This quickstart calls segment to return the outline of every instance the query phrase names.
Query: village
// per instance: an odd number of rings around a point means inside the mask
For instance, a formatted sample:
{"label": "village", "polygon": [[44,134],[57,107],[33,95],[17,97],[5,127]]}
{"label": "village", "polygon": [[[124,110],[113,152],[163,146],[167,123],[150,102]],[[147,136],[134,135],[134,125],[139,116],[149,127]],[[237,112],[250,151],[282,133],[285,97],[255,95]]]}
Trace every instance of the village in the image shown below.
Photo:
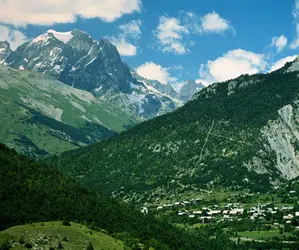
{"label": "village", "polygon": [[[152,206],[145,206],[141,207],[141,213],[146,214],[150,212],[161,213],[167,213],[171,212],[176,213],[173,215],[189,220],[196,220],[197,223],[217,223],[225,221],[240,221],[245,219],[249,219],[253,221],[273,221],[273,225],[277,226],[285,224],[291,224],[293,219],[299,219],[299,209],[297,212],[295,205],[285,204],[276,204],[273,202],[251,204],[245,203],[226,203],[207,205],[202,198],[195,198],[188,201],[179,201],[168,204],[163,204]],[[293,195],[295,191],[290,191],[290,194]]]}

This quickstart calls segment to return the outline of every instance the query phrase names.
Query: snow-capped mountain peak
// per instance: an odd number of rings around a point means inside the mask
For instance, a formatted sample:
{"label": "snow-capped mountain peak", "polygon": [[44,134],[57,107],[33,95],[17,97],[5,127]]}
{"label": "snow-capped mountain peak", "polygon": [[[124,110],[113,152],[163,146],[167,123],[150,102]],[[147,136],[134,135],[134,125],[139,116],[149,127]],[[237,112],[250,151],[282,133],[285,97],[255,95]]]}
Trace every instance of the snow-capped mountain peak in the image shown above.
{"label": "snow-capped mountain peak", "polygon": [[47,32],[25,43],[9,54],[5,59],[5,63],[14,68],[19,69],[31,70],[51,75],[63,82],[76,88],[88,91],[92,93],[97,97],[132,114],[137,116],[142,119],[149,119],[173,110],[182,105],[182,101],[179,99],[178,94],[169,83],[163,84],[158,81],[145,79],[129,68],[121,59],[116,47],[108,40],[104,38],[98,41],[94,41],[89,34],[83,31],[76,30],[65,32],[61,32],[53,30],[48,30]]}
{"label": "snow-capped mountain peak", "polygon": [[46,32],[49,34],[53,34],[54,37],[59,40],[65,43],[66,43],[71,39],[72,39],[73,36],[72,31],[66,32],[58,32],[54,30],[51,29]]}

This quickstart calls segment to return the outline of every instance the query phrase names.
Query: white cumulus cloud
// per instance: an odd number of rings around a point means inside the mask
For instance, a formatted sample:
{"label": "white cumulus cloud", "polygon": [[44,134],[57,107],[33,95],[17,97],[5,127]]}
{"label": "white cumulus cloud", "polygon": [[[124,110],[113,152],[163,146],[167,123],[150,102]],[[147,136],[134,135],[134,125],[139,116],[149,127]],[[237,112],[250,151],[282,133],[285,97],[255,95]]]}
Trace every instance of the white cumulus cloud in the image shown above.
{"label": "white cumulus cloud", "polygon": [[289,56],[281,59],[279,60],[271,66],[270,72],[277,70],[283,67],[287,62],[291,62],[295,60],[297,57],[297,55],[292,55],[294,56]]}
{"label": "white cumulus cloud", "polygon": [[272,40],[272,42],[270,46],[275,47],[277,49],[277,53],[281,52],[287,45],[288,41],[286,37],[283,35],[282,35],[278,37],[273,37]]}
{"label": "white cumulus cloud", "polygon": [[202,31],[205,32],[218,33],[222,33],[230,29],[233,29],[228,20],[225,19],[221,17],[218,13],[214,12],[210,13],[209,13],[201,18],[202,22]]}
{"label": "white cumulus cloud", "polygon": [[78,16],[88,19],[89,18],[99,18],[106,22],[111,22],[126,14],[130,14],[136,11],[140,11],[142,6],[141,0],[25,0],[0,0],[0,22],[17,26],[25,26],[29,24],[38,25],[52,25],[55,23],[70,23],[75,22]]}
{"label": "white cumulus cloud", "polygon": [[133,20],[128,23],[120,25],[119,28],[120,32],[118,36],[113,36],[108,39],[117,47],[117,48],[120,55],[125,56],[135,56],[137,53],[138,49],[136,45],[133,45],[139,40],[142,33],[141,29],[142,21],[140,20]]}
{"label": "white cumulus cloud", "polygon": [[126,24],[120,25],[119,28],[123,33],[125,36],[130,37],[137,39],[140,39],[141,33],[142,33],[141,30],[142,21],[139,19],[137,20],[133,20],[130,22]]}
{"label": "white cumulus cloud", "polygon": [[176,18],[164,16],[161,16],[159,20],[159,24],[157,28],[154,32],[154,34],[159,43],[159,45],[161,48],[163,52],[171,52],[175,54],[185,54],[189,52],[189,51],[185,46],[184,41],[183,43],[184,35],[189,33],[188,29],[180,23],[180,20]]}
{"label": "white cumulus cloud", "polygon": [[293,49],[297,49],[299,46],[299,0],[295,0],[295,4],[293,10],[293,14],[292,12],[294,19],[294,21],[296,25],[296,37],[295,37],[290,45],[290,48]]}
{"label": "white cumulus cloud", "polygon": [[14,50],[19,46],[24,43],[27,39],[27,38],[25,35],[25,34],[18,30],[9,28],[9,27],[2,25],[0,25],[0,41],[8,41],[10,44],[12,50]]}
{"label": "white cumulus cloud", "polygon": [[147,62],[143,64],[136,68],[136,72],[141,76],[147,79],[156,80],[164,84],[167,84],[168,82],[172,82],[177,80],[178,79],[172,76],[171,76],[167,68],[165,68],[160,65],[156,64],[153,62]]}
{"label": "white cumulus cloud", "polygon": [[265,70],[267,66],[267,63],[263,54],[257,54],[253,52],[240,49],[236,49],[227,52],[220,57],[213,61],[208,61],[207,65],[201,65],[199,72],[200,77],[197,81],[205,85],[208,85],[214,82],[219,82],[235,78],[243,74],[254,74]]}
{"label": "white cumulus cloud", "polygon": [[218,13],[214,12],[209,13],[204,16],[200,17],[196,13],[192,12],[180,11],[178,18],[172,17],[166,15],[159,17],[159,23],[157,27],[153,32],[159,49],[166,53],[171,53],[180,55],[189,53],[191,47],[196,43],[188,38],[192,35],[203,35],[207,33],[212,33],[221,34],[228,30],[235,32],[229,21],[221,17]]}
{"label": "white cumulus cloud", "polygon": [[115,45],[120,55],[125,56],[135,56],[137,53],[137,47],[129,42],[124,38],[119,38],[111,37],[110,39],[111,43]]}

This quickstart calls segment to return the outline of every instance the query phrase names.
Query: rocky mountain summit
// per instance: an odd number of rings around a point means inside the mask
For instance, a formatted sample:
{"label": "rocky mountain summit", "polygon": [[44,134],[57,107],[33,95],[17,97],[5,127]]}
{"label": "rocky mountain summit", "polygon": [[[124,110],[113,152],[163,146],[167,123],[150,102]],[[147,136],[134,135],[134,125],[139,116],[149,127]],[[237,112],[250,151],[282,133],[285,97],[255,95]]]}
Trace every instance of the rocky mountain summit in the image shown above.
{"label": "rocky mountain summit", "polygon": [[144,79],[122,62],[121,58],[115,46],[108,39],[101,39],[95,42],[86,32],[75,30],[68,32],[58,32],[50,29],[49,31],[33,39],[26,42],[14,51],[8,51],[1,57],[4,64],[19,70],[31,70],[50,75],[61,81],[78,89],[85,90],[90,92],[102,100],[135,116],[142,120],[150,119],[173,110],[180,106],[189,99],[193,92],[189,90],[189,95],[182,95],[183,101],[170,84],[163,84],[157,81]]}

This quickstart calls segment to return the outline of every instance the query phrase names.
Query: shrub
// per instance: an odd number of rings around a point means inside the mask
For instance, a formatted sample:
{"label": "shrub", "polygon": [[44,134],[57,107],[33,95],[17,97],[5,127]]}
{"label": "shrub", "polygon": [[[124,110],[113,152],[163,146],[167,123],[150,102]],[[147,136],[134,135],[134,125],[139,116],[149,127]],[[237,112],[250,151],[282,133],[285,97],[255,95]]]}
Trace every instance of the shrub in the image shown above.
{"label": "shrub", "polygon": [[31,249],[33,247],[31,243],[27,242],[25,243],[25,247]]}
{"label": "shrub", "polygon": [[71,224],[69,220],[65,219],[62,221],[62,225],[67,226],[71,226]]}
{"label": "shrub", "polygon": [[25,242],[25,240],[23,236],[22,235],[19,239],[19,242],[22,246]]}
{"label": "shrub", "polygon": [[91,242],[89,242],[89,244],[86,250],[94,250],[93,246]]}
{"label": "shrub", "polygon": [[63,249],[63,247],[60,241],[58,244],[58,249]]}

